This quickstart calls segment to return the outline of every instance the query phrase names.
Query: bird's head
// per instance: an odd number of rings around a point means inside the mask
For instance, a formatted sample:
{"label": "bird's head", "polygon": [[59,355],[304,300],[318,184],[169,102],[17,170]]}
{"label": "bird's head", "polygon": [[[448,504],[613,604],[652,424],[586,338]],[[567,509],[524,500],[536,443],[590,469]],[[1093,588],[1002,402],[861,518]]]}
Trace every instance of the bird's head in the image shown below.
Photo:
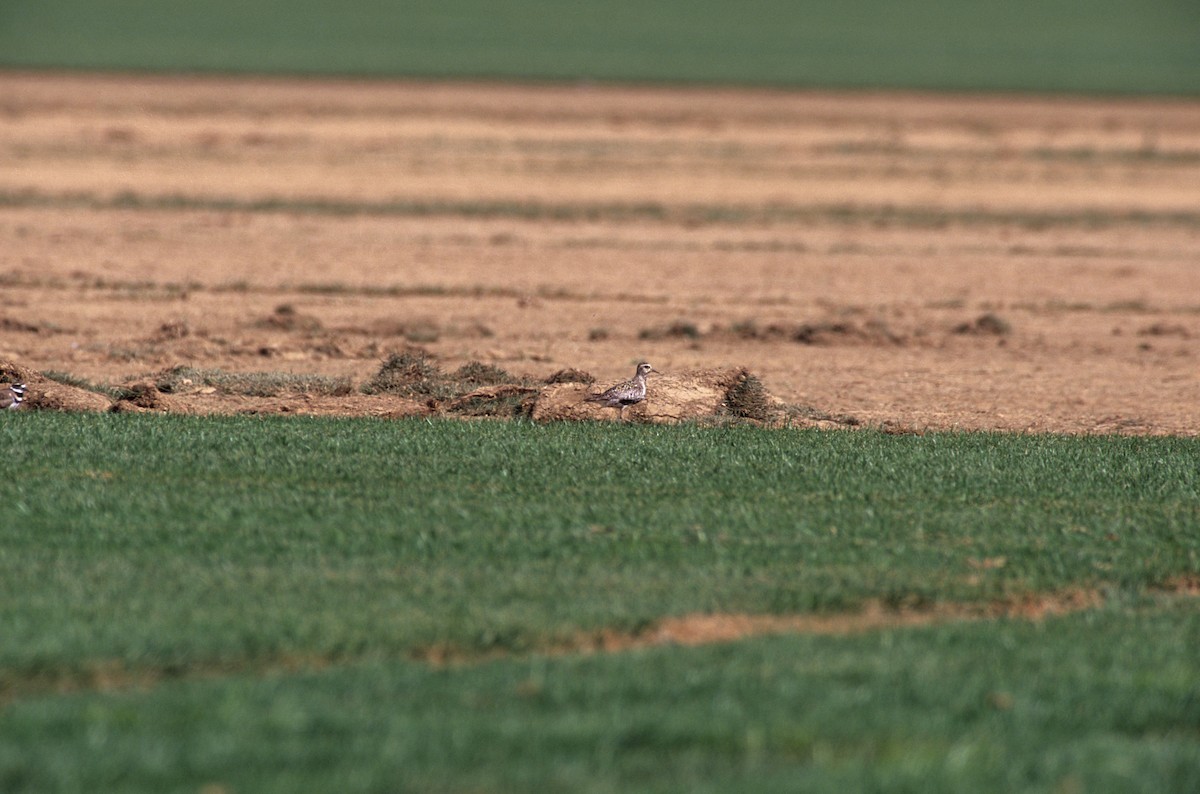
{"label": "bird's head", "polygon": [[651,372],[658,372],[649,363],[644,362],[637,364],[636,376],[644,377]]}

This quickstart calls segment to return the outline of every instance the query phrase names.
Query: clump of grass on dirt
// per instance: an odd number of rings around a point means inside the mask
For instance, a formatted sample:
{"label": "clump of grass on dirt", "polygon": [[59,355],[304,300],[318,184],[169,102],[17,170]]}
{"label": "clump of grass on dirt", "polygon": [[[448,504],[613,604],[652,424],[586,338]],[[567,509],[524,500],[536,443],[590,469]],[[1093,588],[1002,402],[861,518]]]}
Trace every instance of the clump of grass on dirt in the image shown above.
{"label": "clump of grass on dirt", "polygon": [[739,418],[765,421],[770,417],[771,409],[766,390],[760,379],[756,376],[743,370],[726,391],[723,408],[726,413]]}
{"label": "clump of grass on dirt", "polygon": [[479,417],[512,418],[525,417],[531,415],[536,395],[536,389],[514,384],[502,384],[493,389],[478,389],[449,402],[445,407],[447,413],[463,416]]}
{"label": "clump of grass on dirt", "polygon": [[764,332],[755,320],[749,319],[734,323],[730,329],[735,336],[744,339],[757,339],[762,338]]}
{"label": "clump of grass on dirt", "polygon": [[40,333],[46,328],[45,324],[37,323],[33,323],[8,317],[0,317],[0,331],[20,333]]}
{"label": "clump of grass on dirt", "polygon": [[1002,336],[1011,333],[1012,327],[1010,322],[994,313],[989,312],[979,316],[974,321],[961,323],[953,328],[954,332],[958,334],[993,335]]}
{"label": "clump of grass on dirt", "polygon": [[444,383],[441,371],[425,351],[417,349],[391,354],[382,364],[378,372],[360,388],[364,394],[379,394],[388,393],[411,398],[446,398],[454,395]]}
{"label": "clump of grass on dirt", "polygon": [[432,323],[425,322],[405,327],[402,334],[407,341],[414,343],[432,343],[437,341],[441,336],[441,331],[439,327]]}
{"label": "clump of grass on dirt", "polygon": [[532,410],[532,395],[536,390],[531,382],[513,376],[502,368],[476,361],[469,362],[453,372],[445,374],[424,350],[410,350],[392,354],[384,361],[376,375],[363,385],[362,392],[369,394],[389,393],[408,398],[433,401],[440,410],[463,416],[484,416],[507,417],[526,415]]}
{"label": "clump of grass on dirt", "polygon": [[903,344],[905,340],[901,334],[895,332],[882,319],[872,318],[860,323],[841,320],[804,322],[800,323],[774,322],[763,325],[752,319],[742,320],[727,326],[715,325],[703,330],[694,323],[684,321],[643,329],[639,333],[639,338],[651,340],[668,339],[683,339],[695,341],[713,337],[725,338],[732,337],[739,340],[776,342],[789,341],[807,345],[836,344],[851,342],[874,344]]}
{"label": "clump of grass on dirt", "polygon": [[200,387],[214,387],[221,393],[260,397],[270,397],[285,394],[316,394],[334,396],[348,395],[352,389],[351,378],[319,375],[276,372],[230,372],[218,369],[203,369],[181,366],[167,370],[154,379],[157,390],[166,393],[182,393]]}
{"label": "clump of grass on dirt", "polygon": [[447,412],[465,416],[508,418],[526,416],[531,413],[537,389],[524,379],[516,378],[501,368],[473,360],[446,377],[447,385],[461,395],[445,406]]}
{"label": "clump of grass on dirt", "polygon": [[185,320],[180,320],[163,322],[151,337],[151,341],[158,342],[174,341],[186,338],[192,335],[193,331],[189,323]]}
{"label": "clump of grass on dirt", "polygon": [[514,379],[508,372],[496,366],[476,361],[472,361],[464,365],[449,376],[451,380],[463,384],[468,384],[476,386],[514,383]]}
{"label": "clump of grass on dirt", "polygon": [[663,326],[642,329],[639,333],[639,338],[646,340],[677,338],[696,340],[702,336],[702,332],[694,322],[679,320]]}
{"label": "clump of grass on dirt", "polygon": [[595,382],[595,377],[588,372],[573,368],[568,368],[557,371],[545,379],[545,383],[549,385],[561,383],[576,383],[591,384]]}
{"label": "clump of grass on dirt", "polygon": [[295,332],[313,333],[322,330],[322,323],[317,317],[300,312],[289,302],[276,307],[273,313],[258,322],[259,327]]}

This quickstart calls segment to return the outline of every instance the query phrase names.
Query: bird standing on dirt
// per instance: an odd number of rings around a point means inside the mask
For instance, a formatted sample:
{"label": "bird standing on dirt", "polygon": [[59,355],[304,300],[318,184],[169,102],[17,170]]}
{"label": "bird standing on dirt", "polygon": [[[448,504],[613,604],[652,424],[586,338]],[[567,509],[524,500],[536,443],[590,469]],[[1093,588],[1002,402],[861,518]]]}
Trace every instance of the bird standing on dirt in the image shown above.
{"label": "bird standing on dirt", "polygon": [[621,382],[598,394],[590,394],[583,399],[588,402],[599,402],[608,407],[614,407],[618,408],[620,420],[624,421],[623,413],[626,407],[644,401],[646,394],[646,375],[650,372],[658,372],[649,363],[643,362],[637,365],[635,376],[631,379]]}
{"label": "bird standing on dirt", "polygon": [[22,383],[16,383],[8,386],[0,390],[0,410],[14,410],[20,407],[24,399],[27,388],[26,384]]}

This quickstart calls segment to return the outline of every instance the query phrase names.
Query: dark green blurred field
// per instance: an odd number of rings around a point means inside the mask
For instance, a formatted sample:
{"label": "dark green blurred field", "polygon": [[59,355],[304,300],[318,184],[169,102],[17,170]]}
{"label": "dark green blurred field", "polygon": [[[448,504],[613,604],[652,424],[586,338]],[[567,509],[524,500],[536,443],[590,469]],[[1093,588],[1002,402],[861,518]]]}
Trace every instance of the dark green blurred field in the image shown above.
{"label": "dark green blurred field", "polygon": [[1195,94],[1200,88],[1200,5],[1182,0],[1137,4],[1106,0],[1082,4],[1068,0],[962,3],[941,0],[812,2],[768,0],[734,3],[700,0],[642,3],[614,2],[569,3],[528,0],[499,4],[468,0],[409,3],[314,0],[186,3],[149,0],[60,1],[10,0],[0,6],[0,65],[19,67],[166,71],[199,71],[582,80],[714,82],[806,86]]}
{"label": "dark green blurred field", "polygon": [[[1200,442],[1183,439],[1029,437],[984,434],[892,436],[876,433],[602,425],[16,414],[0,417],[0,445],[19,476],[0,483],[8,517],[0,563],[0,786],[4,791],[193,791],[214,782],[238,791],[514,790],[613,791],[719,790],[849,786],[888,790],[1050,790],[1077,783],[1089,791],[1187,791],[1200,779],[1198,613],[1193,599],[1159,594],[1158,587],[1200,575]],[[635,631],[664,616],[700,612],[852,611],[870,598],[906,607],[1012,598],[1074,588],[1100,588],[1107,602],[1096,610],[1037,624],[1008,620],[914,629],[883,629],[855,637],[800,636],[689,650],[664,648],[600,658],[543,658],[539,650],[604,627]],[[440,671],[411,660],[433,645],[454,648],[465,664]]]}
{"label": "dark green blurred field", "polygon": [[1196,695],[1200,615],[1192,605],[1129,600],[1092,613],[1035,624],[1013,622],[882,632],[850,637],[777,637],[703,648],[662,648],[609,657],[535,657],[438,670],[399,660],[366,661],[328,670],[259,677],[236,675],[169,682],[148,690],[21,699],[0,712],[0,787],[7,792],[302,792],[487,791],[610,792],[730,791],[1055,792],[1182,794],[1200,789],[1200,700]]}

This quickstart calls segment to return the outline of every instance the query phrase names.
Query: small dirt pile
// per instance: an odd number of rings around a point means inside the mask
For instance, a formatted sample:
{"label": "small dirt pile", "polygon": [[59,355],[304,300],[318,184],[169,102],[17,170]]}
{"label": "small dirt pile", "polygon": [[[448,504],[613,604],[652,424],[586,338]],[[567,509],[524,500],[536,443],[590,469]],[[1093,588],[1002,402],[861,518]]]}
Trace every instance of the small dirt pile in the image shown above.
{"label": "small dirt pile", "polygon": [[80,412],[107,412],[112,407],[112,400],[103,394],[78,386],[52,379],[32,369],[10,360],[0,359],[0,383],[24,383],[29,387],[21,410],[50,410]]}

